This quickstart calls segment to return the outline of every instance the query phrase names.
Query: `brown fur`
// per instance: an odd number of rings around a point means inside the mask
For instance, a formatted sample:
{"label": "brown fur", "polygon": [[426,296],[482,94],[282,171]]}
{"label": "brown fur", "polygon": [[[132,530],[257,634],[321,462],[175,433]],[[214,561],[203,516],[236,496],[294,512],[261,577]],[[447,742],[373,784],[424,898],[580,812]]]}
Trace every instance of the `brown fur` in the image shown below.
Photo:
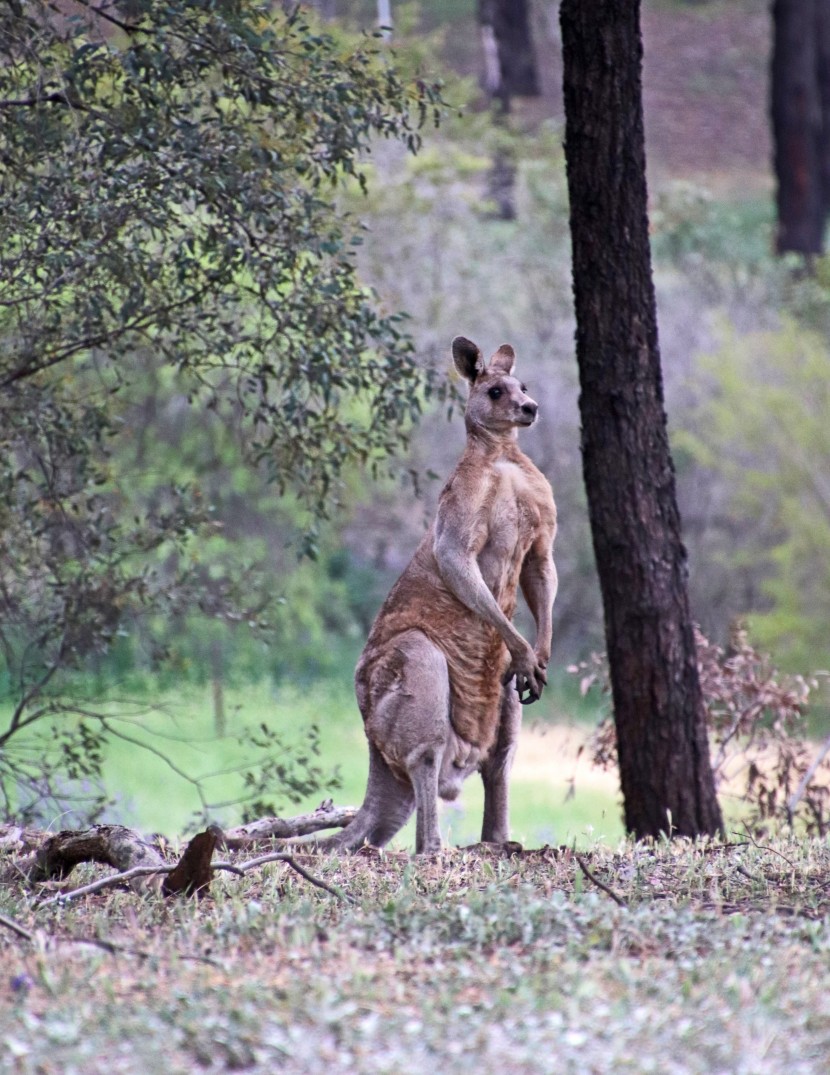
{"label": "brown fur", "polygon": [[[551,640],[551,610],[557,585],[552,550],[557,515],[549,483],[517,445],[517,428],[534,423],[537,407],[512,374],[515,355],[509,345],[502,346],[485,369],[478,348],[460,336],[453,343],[454,363],[472,385],[465,415],[468,443],[441,494],[435,520],[379,611],[356,671],[356,691],[370,745],[370,777],[365,804],[353,823],[330,843],[350,848],[366,840],[379,843],[388,840],[414,805],[418,810],[417,851],[439,847],[434,796],[453,797],[468,774],[480,767],[485,781],[485,839],[507,838],[507,775],[519,726],[517,700],[535,701],[544,687]],[[533,649],[511,623],[520,584],[538,628]]]}
{"label": "brown fur", "polygon": [[[386,689],[390,649],[397,635],[416,628],[428,637],[445,655],[450,669],[451,721],[457,735],[485,755],[495,742],[502,679],[509,665],[510,655],[497,629],[472,613],[444,582],[434,551],[436,526],[432,525],[422,540],[411,561],[390,592],[375,621],[356,672],[357,691],[370,739],[373,693]],[[478,554],[488,545],[499,553],[499,569],[488,583],[505,617],[513,619],[521,568],[529,551],[542,534],[542,547],[549,547],[555,528],[555,510],[547,481],[514,442],[483,445],[474,440],[467,448],[441,494],[438,512],[465,517],[464,536],[469,548]],[[501,468],[499,463],[515,466],[520,478]],[[505,531],[509,535],[502,550],[499,543]]]}

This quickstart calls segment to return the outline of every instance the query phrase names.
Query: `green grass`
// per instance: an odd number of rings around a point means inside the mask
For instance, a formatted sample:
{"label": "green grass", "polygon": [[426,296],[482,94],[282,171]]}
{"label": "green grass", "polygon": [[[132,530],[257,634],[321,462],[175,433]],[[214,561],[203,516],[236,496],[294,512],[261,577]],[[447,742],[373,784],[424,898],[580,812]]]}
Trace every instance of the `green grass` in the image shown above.
{"label": "green grass", "polygon": [[[509,858],[456,852],[414,862],[406,855],[305,858],[305,867],[349,894],[355,903],[340,902],[278,863],[242,878],[220,875],[208,900],[174,901],[114,891],[66,905],[37,908],[31,895],[9,884],[0,891],[0,910],[33,934],[31,942],[0,928],[0,1070],[47,1075],[72,1072],[143,1075],[148,1072],[350,1073],[482,1072],[703,1075],[723,1071],[743,1075],[806,1075],[825,1070],[830,1048],[830,994],[825,987],[830,946],[830,849],[825,841],[775,841],[768,847],[681,842],[593,848],[580,863],[571,853],[537,852]],[[108,954],[69,938],[103,937],[142,954]]]}
{"label": "green grass", "polygon": [[[330,794],[338,804],[359,805],[363,798],[368,765],[368,753],[360,717],[349,683],[332,680],[299,690],[262,683],[228,691],[226,701],[228,736],[217,739],[212,728],[212,700],[209,688],[184,690],[163,697],[159,711],[126,728],[130,737],[141,738],[173,758],[177,769],[193,778],[220,771],[225,775],[204,780],[208,802],[221,803],[237,798],[243,789],[238,775],[226,772],[245,758],[256,760],[256,752],[244,751],[235,738],[246,726],[267,722],[286,734],[290,741],[302,747],[306,728],[315,722],[321,729],[321,753],[317,762],[327,774],[339,773],[341,787],[331,790],[321,789],[295,804],[280,802],[280,814],[304,813]],[[527,846],[576,842],[581,846],[598,838],[615,839],[622,834],[620,813],[612,785],[607,790],[576,780],[576,793],[568,801],[569,778],[576,761],[559,758],[560,743],[549,736],[522,742],[511,787],[511,818],[514,837]],[[191,827],[201,804],[198,794],[185,778],[172,770],[158,755],[116,740],[106,752],[105,775],[108,791],[118,798],[116,808],[106,819],[124,821],[146,831],[158,831],[173,837]],[[467,844],[479,839],[483,798],[480,778],[471,777],[457,803],[441,804],[441,821],[444,837],[450,844]],[[210,810],[210,817],[224,824],[239,823],[238,807]],[[398,836],[395,846],[414,847],[413,822]],[[558,708],[550,701],[542,715],[553,722]],[[549,755],[549,779],[545,759],[537,756],[540,749]],[[530,760],[534,767],[530,775],[521,775]],[[162,734],[157,738],[145,734],[151,728]]]}

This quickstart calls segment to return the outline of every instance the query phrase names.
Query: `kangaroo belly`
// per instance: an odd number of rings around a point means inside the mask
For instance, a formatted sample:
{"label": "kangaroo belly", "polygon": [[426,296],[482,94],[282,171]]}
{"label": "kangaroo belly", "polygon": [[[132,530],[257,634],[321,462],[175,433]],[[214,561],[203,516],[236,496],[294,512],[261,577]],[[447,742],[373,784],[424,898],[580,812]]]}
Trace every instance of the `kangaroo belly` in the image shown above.
{"label": "kangaroo belly", "polygon": [[[448,668],[451,726],[457,737],[485,756],[494,744],[498,727],[502,679],[510,658],[497,629],[478,616],[445,586],[433,552],[434,534],[432,529],[424,538],[414,556],[388,596],[373,625],[356,676],[358,697],[369,732],[370,715],[380,694],[385,691],[389,665],[387,657],[397,640],[412,632],[420,632],[443,654]],[[509,462],[499,473],[493,488],[496,493],[486,514],[487,538],[478,556],[479,571],[508,620],[513,616],[522,563],[539,524],[540,513],[527,492],[526,479],[519,467]]]}
{"label": "kangaroo belly", "polygon": [[[425,615],[419,601],[408,604],[397,602],[392,615],[379,614],[357,669],[356,684],[358,699],[368,730],[380,700],[396,687],[400,674],[400,661],[405,660],[397,641],[416,631],[432,643],[445,659],[449,683],[449,716],[452,727],[457,736],[481,755],[487,754],[496,738],[502,677],[508,663],[507,651],[496,630],[475,616],[450,594],[445,591],[430,594],[429,614]],[[435,681],[423,678],[424,706],[434,702]]]}

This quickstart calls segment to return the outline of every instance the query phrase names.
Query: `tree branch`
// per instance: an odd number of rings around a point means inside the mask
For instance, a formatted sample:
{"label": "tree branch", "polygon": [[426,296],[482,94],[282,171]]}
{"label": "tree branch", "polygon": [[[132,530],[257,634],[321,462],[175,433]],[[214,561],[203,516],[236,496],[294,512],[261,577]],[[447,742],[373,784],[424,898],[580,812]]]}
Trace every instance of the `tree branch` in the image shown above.
{"label": "tree branch", "polygon": [[171,873],[176,869],[176,865],[161,865],[137,866],[123,872],[108,876],[66,892],[58,894],[48,899],[36,903],[38,909],[55,905],[61,905],[85,895],[89,895],[110,888],[115,887],[140,878],[157,876],[161,877]]}
{"label": "tree branch", "polygon": [[[100,879],[67,892],[58,894],[37,904],[38,909],[63,904],[75,899],[121,885],[136,879],[172,874],[178,867],[174,865],[138,866],[126,871]],[[311,884],[327,892],[343,902],[356,903],[355,899],[312,874],[297,862],[293,856],[287,853],[270,853],[240,864],[234,864],[222,861],[211,864],[210,870],[228,872],[239,876],[272,862],[284,862]]]}
{"label": "tree branch", "polygon": [[[298,863],[291,854],[279,852],[259,856],[242,864],[237,868],[244,873],[271,862],[279,861],[284,862],[312,884],[333,895],[342,901],[356,904],[354,898],[344,893],[336,887],[332,886],[313,875]],[[219,867],[227,864],[215,864]]]}
{"label": "tree branch", "polygon": [[[119,825],[100,825],[84,831],[67,831],[51,836],[39,849],[6,867],[0,880],[7,883],[16,876],[30,885],[67,876],[78,863],[91,861],[115,867],[118,872],[67,892],[62,892],[39,903],[39,907],[54,906],[113,887],[129,884],[132,888],[161,890],[164,895],[197,895],[206,891],[214,871],[225,871],[241,876],[270,862],[284,862],[311,884],[346,902],[355,902],[351,897],[312,874],[289,852],[274,852],[239,863],[211,862],[215,847],[223,841],[223,832],[215,825],[193,837],[174,866],[164,862],[157,850],[133,830]],[[307,826],[310,815],[298,820]],[[290,819],[285,819],[284,825],[289,827]]]}
{"label": "tree branch", "polygon": [[139,333],[151,326],[162,314],[168,315],[179,309],[197,304],[209,290],[207,286],[184,297],[176,302],[154,308],[142,314],[128,324],[99,332],[75,341],[63,348],[46,355],[38,361],[33,358],[8,374],[0,383],[1,390],[21,381],[52,368],[81,352],[112,343],[133,332]]}
{"label": "tree branch", "polygon": [[19,99],[0,99],[0,109],[29,108],[35,107],[45,104],[59,104],[78,111],[89,111],[85,103],[75,96],[68,90],[56,90],[46,94]]}
{"label": "tree branch", "polygon": [[27,930],[14,920],[0,913],[0,924],[23,938],[30,941],[34,940],[34,934]]}
{"label": "tree branch", "polygon": [[276,817],[262,818],[248,824],[229,829],[224,832],[224,843],[230,849],[241,849],[259,842],[307,835],[328,828],[344,827],[352,820],[356,812],[353,807],[335,807],[329,799],[310,813],[287,819]]}
{"label": "tree branch", "polygon": [[823,743],[803,777],[796,790],[787,802],[786,807],[790,824],[792,825],[794,812],[802,798],[812,778],[824,759],[830,751],[830,736],[828,736]]}
{"label": "tree branch", "polygon": [[78,5],[86,9],[96,16],[124,31],[130,34],[141,32],[142,28],[140,25],[127,23],[110,14],[104,9],[114,6],[108,3],[102,6],[99,6],[87,0],[74,0]]}
{"label": "tree branch", "polygon": [[[68,943],[94,946],[110,954],[128,954],[144,959],[154,958],[156,954],[148,951],[118,944],[105,939],[92,937],[70,937],[60,938],[58,943]],[[0,925],[10,930],[22,938],[32,943],[35,939],[35,935],[10,917],[0,914]],[[209,957],[184,953],[176,955],[178,959],[204,963],[214,966],[222,966],[219,962]]]}

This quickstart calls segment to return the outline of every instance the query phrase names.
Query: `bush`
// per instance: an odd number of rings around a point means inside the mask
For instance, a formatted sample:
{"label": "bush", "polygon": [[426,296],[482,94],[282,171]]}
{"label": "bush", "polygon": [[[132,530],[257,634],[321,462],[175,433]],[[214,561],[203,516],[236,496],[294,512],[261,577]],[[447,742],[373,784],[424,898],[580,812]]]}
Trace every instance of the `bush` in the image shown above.
{"label": "bush", "polygon": [[[736,625],[727,649],[708,641],[700,631],[696,631],[698,667],[705,706],[716,786],[723,793],[736,795],[742,805],[741,819],[756,832],[783,825],[824,837],[830,830],[830,736],[817,751],[807,737],[808,702],[826,673],[804,676],[778,673],[768,656],[761,654],[749,643],[744,626]],[[604,718],[590,740],[593,764],[606,770],[617,764],[616,733],[611,717]],[[579,677],[583,695],[596,686],[609,693],[608,671],[604,655],[593,654],[590,660],[568,669]]]}

